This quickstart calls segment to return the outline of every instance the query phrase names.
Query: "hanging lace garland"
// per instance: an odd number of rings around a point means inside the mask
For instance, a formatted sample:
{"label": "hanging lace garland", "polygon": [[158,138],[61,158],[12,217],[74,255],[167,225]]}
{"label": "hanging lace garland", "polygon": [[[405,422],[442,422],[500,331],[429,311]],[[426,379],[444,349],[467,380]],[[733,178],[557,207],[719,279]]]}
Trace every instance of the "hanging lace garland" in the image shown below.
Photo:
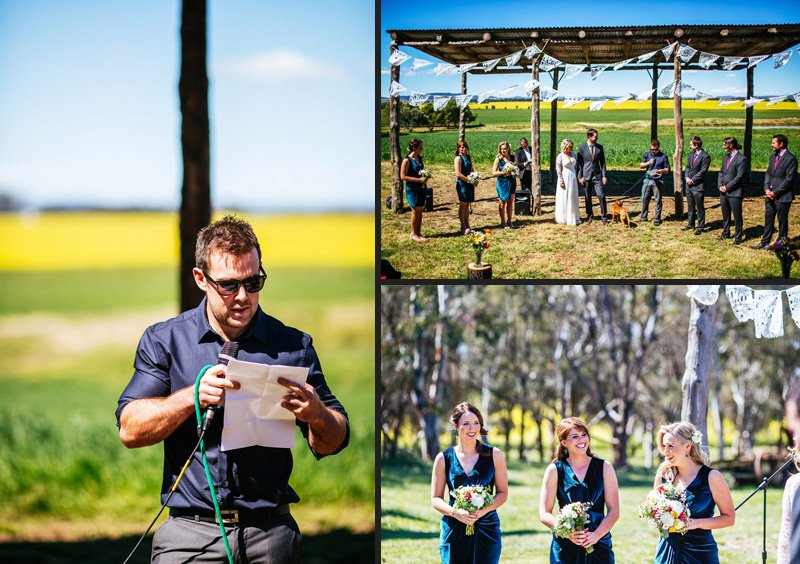
{"label": "hanging lace garland", "polygon": [[498,59],[493,59],[485,62],[481,65],[485,72],[491,72],[499,63],[501,59],[497,58]]}
{"label": "hanging lace garland", "polygon": [[410,68],[411,71],[415,71],[421,68],[434,64],[433,62],[422,59],[415,58]]}
{"label": "hanging lace garland", "polygon": [[629,59],[624,60],[617,63],[613,65],[613,70],[615,70],[616,71],[630,63],[634,60],[633,58],[629,58]]}
{"label": "hanging lace garland", "polygon": [[469,71],[478,66],[478,63],[466,63],[468,64],[463,64],[459,65],[458,70],[458,74],[463,74]]}
{"label": "hanging lace garland", "polygon": [[580,74],[586,67],[586,65],[576,65],[568,64],[565,68],[565,72],[564,79],[571,79]]}
{"label": "hanging lace garland", "polygon": [[718,300],[719,290],[719,285],[688,285],[687,293],[686,295],[705,305],[712,305]]}
{"label": "hanging lace garland", "polygon": [[597,111],[601,110],[604,105],[610,100],[607,99],[602,99],[600,100],[591,101],[590,104],[590,111]]}
{"label": "hanging lace garland", "polygon": [[731,70],[739,64],[743,59],[742,57],[724,57],[723,59],[722,68],[726,70]]}
{"label": "hanging lace garland", "polygon": [[547,72],[563,64],[562,61],[548,55],[543,55],[542,59],[539,64],[539,68],[543,71]]}
{"label": "hanging lace garland", "polygon": [[784,101],[788,99],[788,96],[778,96],[769,99],[766,105],[771,106]]}
{"label": "hanging lace garland", "polygon": [[742,100],[736,99],[720,99],[718,103],[718,106],[725,106],[742,102]]}
{"label": "hanging lace garland", "polygon": [[774,68],[776,69],[781,67],[786,64],[792,55],[792,50],[772,55],[774,62]]}
{"label": "hanging lace garland", "polygon": [[755,66],[766,59],[769,58],[769,55],[763,55],[759,56],[756,56],[748,57],[748,68]]}
{"label": "hanging lace garland", "polygon": [[524,51],[520,50],[505,57],[506,65],[510,67],[516,65],[520,59]]}
{"label": "hanging lace garland", "polygon": [[641,63],[650,59],[659,51],[657,50],[647,53],[646,53],[637,57],[637,63]]}
{"label": "hanging lace garland", "polygon": [[430,94],[412,92],[410,96],[408,102],[410,106],[419,107],[430,99]]}
{"label": "hanging lace garland", "polygon": [[745,100],[744,101],[744,108],[748,108],[752,107],[757,104],[764,101],[763,99],[755,98],[749,98]]}
{"label": "hanging lace garland", "polygon": [[743,285],[727,285],[725,291],[735,316],[740,323],[754,318],[754,302],[752,289]]}
{"label": "hanging lace garland", "polygon": [[392,65],[397,66],[401,65],[412,57],[404,53],[399,50],[394,50],[389,58],[389,63]]}
{"label": "hanging lace garland", "polygon": [[796,286],[786,290],[786,292],[789,303],[792,318],[797,326],[800,327],[800,286]]}
{"label": "hanging lace garland", "polygon": [[695,99],[695,101],[700,102],[701,102],[705,101],[714,97],[713,95],[704,93],[699,91],[697,91]]}
{"label": "hanging lace garland", "polygon": [[624,102],[631,99],[633,95],[629,93],[613,100],[613,101],[615,105],[619,105]]}
{"label": "hanging lace garland", "polygon": [[524,84],[524,89],[527,95],[531,96],[534,90],[539,87],[540,83],[538,80],[532,79],[530,80]]}
{"label": "hanging lace garland", "polygon": [[479,93],[477,97],[477,103],[482,103],[490,97],[495,94],[495,90],[491,90],[481,93]]}
{"label": "hanging lace garland", "polygon": [[585,100],[585,97],[577,97],[572,96],[568,97],[565,97],[563,107],[568,107],[576,105]]}
{"label": "hanging lace garland", "polygon": [[547,88],[540,88],[541,101],[547,103],[554,101],[558,96],[558,91],[553,89]]}
{"label": "hanging lace garland", "polygon": [[668,84],[661,89],[660,93],[662,97],[673,97],[675,92],[675,88],[678,81],[673,82]]}
{"label": "hanging lace garland", "polygon": [[674,49],[677,44],[677,42],[673,42],[673,43],[661,49],[661,51],[664,56],[666,61],[669,61],[670,56],[671,56]]}
{"label": "hanging lace garland", "polygon": [[755,324],[756,337],[775,338],[783,335],[783,308],[781,296],[782,292],[778,290],[754,290]]}
{"label": "hanging lace garland", "polygon": [[652,95],[655,91],[655,89],[649,89],[651,90],[640,92],[640,93],[636,95],[636,101],[640,102],[651,98]]}
{"label": "hanging lace garland", "polygon": [[597,65],[591,66],[591,79],[594,80],[607,69],[607,68],[612,65],[606,64],[602,65]]}
{"label": "hanging lace garland", "polygon": [[695,49],[687,45],[681,44],[679,48],[677,53],[677,57],[684,63],[688,63],[698,51]]}
{"label": "hanging lace garland", "polygon": [[458,107],[462,109],[466,109],[466,108],[474,96],[475,95],[469,94],[462,95],[456,96],[454,98]]}
{"label": "hanging lace garland", "polygon": [[525,55],[528,59],[532,59],[534,56],[542,52],[542,51],[538,46],[534,44],[526,49],[525,51]]}
{"label": "hanging lace garland", "polygon": [[435,111],[439,111],[451,100],[451,96],[434,96],[433,101],[433,106]]}
{"label": "hanging lace garland", "polygon": [[707,70],[721,57],[710,53],[701,52],[699,59],[699,66]]}
{"label": "hanging lace garland", "polygon": [[401,92],[405,92],[409,90],[401,85],[396,81],[392,81],[390,87],[389,93],[390,97],[394,97],[398,96]]}

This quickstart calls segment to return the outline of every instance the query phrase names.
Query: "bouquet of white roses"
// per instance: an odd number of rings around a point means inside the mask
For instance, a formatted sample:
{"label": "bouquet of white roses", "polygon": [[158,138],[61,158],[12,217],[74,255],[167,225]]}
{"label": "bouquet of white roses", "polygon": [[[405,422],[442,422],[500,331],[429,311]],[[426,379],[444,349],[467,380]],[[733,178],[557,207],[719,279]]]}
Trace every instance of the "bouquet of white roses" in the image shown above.
{"label": "bouquet of white roses", "polygon": [[646,522],[652,528],[656,529],[662,537],[667,537],[671,533],[686,533],[689,519],[691,514],[686,504],[686,494],[684,488],[670,483],[663,483],[650,493],[639,508],[639,517]]}
{"label": "bouquet of white roses", "polygon": [[[569,538],[573,533],[584,530],[590,521],[589,510],[593,504],[589,503],[575,502],[564,506],[560,510],[553,531],[556,537],[563,538]],[[586,547],[587,555],[594,551],[593,546]]]}
{"label": "bouquet of white roses", "polygon": [[474,171],[467,175],[467,180],[470,184],[477,185],[480,179],[481,179],[480,175],[478,171]]}
{"label": "bouquet of white roses", "polygon": [[419,178],[424,181],[432,177],[432,172],[427,169],[421,169],[419,172]]}
{"label": "bouquet of white roses", "polygon": [[[454,512],[463,515],[474,512],[489,506],[493,503],[493,497],[491,490],[488,486],[474,485],[468,485],[466,486],[461,486],[450,492],[450,495],[455,498],[453,506]],[[466,526],[466,535],[474,535],[474,526],[470,524]]]}
{"label": "bouquet of white roses", "polygon": [[511,163],[507,163],[503,168],[503,172],[507,175],[515,178],[520,176],[520,169],[515,165]]}

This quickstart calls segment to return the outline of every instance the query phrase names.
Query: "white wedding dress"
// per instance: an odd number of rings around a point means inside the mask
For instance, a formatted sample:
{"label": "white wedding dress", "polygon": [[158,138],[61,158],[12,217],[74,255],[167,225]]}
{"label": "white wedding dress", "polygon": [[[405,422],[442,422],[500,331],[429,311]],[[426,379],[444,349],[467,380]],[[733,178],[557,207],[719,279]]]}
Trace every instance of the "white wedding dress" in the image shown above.
{"label": "white wedding dress", "polygon": [[[568,156],[562,152],[557,156],[556,163],[557,178],[555,185],[556,196],[555,201],[555,222],[560,224],[571,225],[580,225],[579,196],[578,185],[575,171],[576,167],[576,160],[574,156]],[[560,187],[563,181],[564,188]]]}

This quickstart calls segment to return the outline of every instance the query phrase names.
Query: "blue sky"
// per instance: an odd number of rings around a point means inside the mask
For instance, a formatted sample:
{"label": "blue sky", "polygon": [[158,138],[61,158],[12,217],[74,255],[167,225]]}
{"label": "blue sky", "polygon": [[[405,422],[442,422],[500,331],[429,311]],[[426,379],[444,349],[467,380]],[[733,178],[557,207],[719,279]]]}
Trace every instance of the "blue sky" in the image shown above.
{"label": "blue sky", "polygon": [[[181,181],[180,115],[177,88],[180,66],[180,1],[164,0],[1,0],[0,5],[0,195],[10,195],[28,207],[59,205],[178,207]],[[208,0],[208,66],[210,90],[212,204],[217,208],[233,206],[256,210],[327,208],[373,209],[374,203],[374,46],[375,6],[373,0],[339,0],[279,3],[254,0]]]}
{"label": "blue sky", "polygon": [[[474,0],[463,0],[457,3],[432,0],[413,9],[408,2],[397,0],[383,0],[381,4],[380,59],[382,96],[389,96],[389,38],[386,29],[442,29],[453,28],[609,26],[640,25],[800,23],[800,2],[785,2],[773,3],[733,0],[635,2],[626,0],[611,2],[596,1],[567,3],[533,0],[507,0],[500,3]],[[592,82],[588,72],[560,83],[558,93],[569,96],[621,96],[628,93],[639,93],[651,89],[651,80],[647,72],[621,71],[615,72],[608,70]],[[795,51],[789,61],[781,68],[774,70],[771,58],[755,67],[754,78],[755,96],[792,94],[800,90],[800,53]],[[715,96],[745,96],[746,71],[729,72],[717,71],[686,71],[682,78],[684,82]],[[409,90],[422,93],[437,92],[460,93],[460,76],[440,77],[425,73],[429,67],[418,70],[416,75],[407,75],[413,59],[401,65],[400,83]],[[473,94],[523,83],[530,79],[528,72],[517,75],[469,75],[467,82],[468,93]],[[401,51],[415,58],[441,62],[413,48],[401,47]],[[660,77],[659,85],[670,83],[672,79],[667,72]],[[551,87],[551,78],[542,79],[545,86]],[[520,87],[513,95],[525,95]]]}

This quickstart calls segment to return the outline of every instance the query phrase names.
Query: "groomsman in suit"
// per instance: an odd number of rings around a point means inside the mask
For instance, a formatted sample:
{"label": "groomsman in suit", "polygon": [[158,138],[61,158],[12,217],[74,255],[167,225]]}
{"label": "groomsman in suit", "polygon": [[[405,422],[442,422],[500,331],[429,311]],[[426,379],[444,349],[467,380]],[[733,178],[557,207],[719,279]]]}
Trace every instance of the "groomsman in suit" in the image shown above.
{"label": "groomsman in suit", "polygon": [[690,141],[691,151],[687,158],[684,174],[688,207],[688,225],[682,230],[694,230],[694,235],[700,235],[705,227],[704,191],[705,175],[710,166],[711,157],[702,148],[702,139],[695,135]]}
{"label": "groomsman in suit", "polygon": [[747,170],[747,159],[738,151],[742,148],[734,137],[726,137],[723,142],[724,148],[727,154],[723,159],[722,165],[718,177],[718,182],[723,224],[720,239],[730,239],[731,218],[732,214],[735,229],[733,244],[737,245],[742,243],[744,239],[743,232],[742,205],[744,193],[744,186]]}
{"label": "groomsman in suit", "polygon": [[770,158],[769,164],[765,176],[765,227],[762,239],[754,248],[762,249],[770,244],[774,230],[775,215],[778,217],[778,239],[788,236],[788,222],[789,210],[793,197],[793,183],[798,164],[795,156],[788,151],[788,138],[782,134],[776,134],[772,140],[772,146],[774,153]]}
{"label": "groomsman in suit", "polygon": [[648,221],[648,210],[650,199],[654,194],[655,202],[654,225],[661,225],[662,197],[664,189],[663,175],[670,173],[670,167],[668,157],[660,151],[660,141],[654,138],[651,142],[651,150],[644,154],[642,161],[640,164],[640,169],[647,168],[647,178],[645,182],[642,201],[641,221]]}
{"label": "groomsman in suit", "polygon": [[517,149],[515,153],[515,164],[520,169],[521,175],[520,180],[522,189],[530,191],[532,184],[531,151],[526,138],[520,138],[520,148]]}
{"label": "groomsman in suit", "polygon": [[577,180],[583,186],[587,216],[587,222],[591,222],[593,218],[593,213],[591,192],[593,188],[600,205],[602,224],[607,225],[606,212],[606,199],[604,189],[607,183],[605,158],[603,148],[597,141],[598,137],[598,131],[592,128],[587,130],[587,142],[580,145],[577,154]]}

